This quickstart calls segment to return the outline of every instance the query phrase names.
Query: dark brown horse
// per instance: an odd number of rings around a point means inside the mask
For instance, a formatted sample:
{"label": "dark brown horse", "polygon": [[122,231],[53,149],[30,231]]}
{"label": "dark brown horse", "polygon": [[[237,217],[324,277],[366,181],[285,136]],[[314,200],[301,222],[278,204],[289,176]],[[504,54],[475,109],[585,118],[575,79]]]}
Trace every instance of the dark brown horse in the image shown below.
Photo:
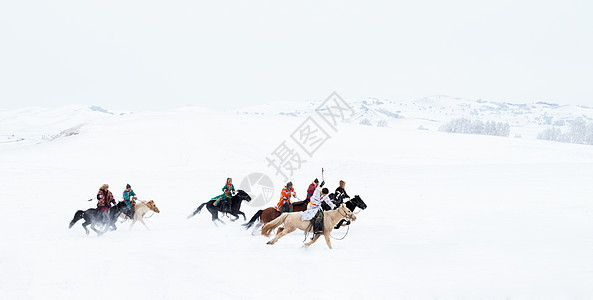
{"label": "dark brown horse", "polygon": [[[254,233],[264,224],[269,222],[273,220],[282,214],[274,208],[276,207],[269,207],[259,211],[251,218],[249,222],[243,225],[247,229],[251,228],[258,219],[260,220],[254,229]],[[310,200],[304,200],[302,201],[292,203],[293,207],[292,212],[296,212],[305,211]]]}

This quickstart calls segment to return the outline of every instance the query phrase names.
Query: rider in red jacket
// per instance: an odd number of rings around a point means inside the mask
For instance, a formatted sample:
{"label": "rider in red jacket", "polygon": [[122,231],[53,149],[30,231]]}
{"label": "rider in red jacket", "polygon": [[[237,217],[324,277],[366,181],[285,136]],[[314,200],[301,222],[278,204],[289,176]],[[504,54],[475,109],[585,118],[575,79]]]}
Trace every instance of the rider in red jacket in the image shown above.
{"label": "rider in red jacket", "polygon": [[111,206],[111,204],[115,204],[117,202],[115,202],[113,194],[108,190],[109,186],[108,184],[104,184],[99,190],[97,196],[98,201],[97,206],[98,209],[102,212],[107,212]]}
{"label": "rider in red jacket", "polygon": [[316,178],[309,186],[307,190],[307,193],[306,200],[310,200],[310,199],[313,195],[313,194],[319,183],[318,179]]}

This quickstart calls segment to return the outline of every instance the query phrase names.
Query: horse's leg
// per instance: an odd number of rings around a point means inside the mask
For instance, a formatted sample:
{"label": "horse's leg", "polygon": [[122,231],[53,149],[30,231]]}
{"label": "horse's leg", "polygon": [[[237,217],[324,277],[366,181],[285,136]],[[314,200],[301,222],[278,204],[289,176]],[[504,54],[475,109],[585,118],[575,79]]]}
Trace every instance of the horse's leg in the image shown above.
{"label": "horse's leg", "polygon": [[333,228],[335,229],[339,229],[346,220],[342,219],[343,220],[340,220],[338,224]]}
{"label": "horse's leg", "polygon": [[99,236],[100,234],[100,233],[95,227],[95,223],[93,223],[95,222],[91,223],[91,229],[97,233]]}
{"label": "horse's leg", "polygon": [[244,213],[240,211],[238,211],[238,215],[242,215],[244,217],[244,221],[246,221],[246,217]]}
{"label": "horse's leg", "polygon": [[314,234],[314,235],[313,239],[309,242],[304,244],[307,248],[308,247],[317,241],[321,235],[322,234]]}
{"label": "horse's leg", "polygon": [[234,222],[239,219],[239,216],[236,214],[232,214],[232,216],[236,217],[235,218],[230,220],[233,222]]}
{"label": "horse's leg", "polygon": [[138,218],[134,217],[130,226],[129,230],[131,231],[134,225],[137,221],[137,219]]}
{"label": "horse's leg", "polygon": [[329,248],[329,249],[333,249],[331,244],[330,235],[330,231],[326,231],[325,233],[324,231],[324,236],[327,244]]}
{"label": "horse's leg", "polygon": [[212,222],[217,226],[219,225],[215,222],[217,221],[221,222],[224,226],[225,225],[227,224],[222,220],[218,218],[218,212],[214,210],[215,211],[211,211],[212,215]]}
{"label": "horse's leg", "polygon": [[[107,230],[108,228],[106,224],[103,228],[104,229],[98,230],[96,230],[96,231],[98,235],[99,236],[103,235]],[[92,228],[92,225],[91,226]]]}
{"label": "horse's leg", "polygon": [[287,227],[283,231],[276,235],[276,237],[268,242],[267,244],[273,245],[274,244],[283,236],[288,234],[295,230],[295,228],[291,228]]}
{"label": "horse's leg", "polygon": [[139,218],[141,219],[139,220],[146,228],[146,229],[150,231],[149,227],[147,226],[143,220],[143,218]]}
{"label": "horse's leg", "polygon": [[87,236],[88,235],[89,235],[90,232],[87,227],[90,223],[91,224],[90,222],[85,220],[85,221],[82,225],[85,230]]}
{"label": "horse's leg", "polygon": [[221,223],[225,224],[223,221],[218,218],[218,210],[213,206],[207,205],[206,207],[209,212],[211,213],[212,217],[212,221],[215,225],[219,226],[216,223],[216,221],[220,221]]}
{"label": "horse's leg", "polygon": [[213,218],[213,222],[216,227],[218,227],[219,226],[217,222],[217,221],[221,223],[222,225],[226,225],[226,223],[222,220],[218,218],[214,219]]}

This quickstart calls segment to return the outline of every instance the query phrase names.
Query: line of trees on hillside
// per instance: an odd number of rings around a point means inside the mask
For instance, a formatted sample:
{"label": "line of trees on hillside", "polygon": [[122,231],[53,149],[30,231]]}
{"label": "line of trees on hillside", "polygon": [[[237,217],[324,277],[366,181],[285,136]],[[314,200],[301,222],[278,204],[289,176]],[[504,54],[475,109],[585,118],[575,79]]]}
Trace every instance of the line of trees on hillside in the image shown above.
{"label": "line of trees on hillside", "polygon": [[547,128],[538,134],[537,138],[540,139],[554,141],[559,142],[581,144],[593,145],[593,122],[588,122],[580,117],[569,122],[568,130],[564,132],[560,129],[555,127],[551,127]]}
{"label": "line of trees on hillside", "polygon": [[439,131],[446,132],[454,133],[475,134],[486,135],[499,136],[503,136],[508,137],[510,133],[510,126],[508,123],[489,121],[485,122],[478,120],[472,120],[464,118],[458,118],[451,121],[443,125],[439,129]]}

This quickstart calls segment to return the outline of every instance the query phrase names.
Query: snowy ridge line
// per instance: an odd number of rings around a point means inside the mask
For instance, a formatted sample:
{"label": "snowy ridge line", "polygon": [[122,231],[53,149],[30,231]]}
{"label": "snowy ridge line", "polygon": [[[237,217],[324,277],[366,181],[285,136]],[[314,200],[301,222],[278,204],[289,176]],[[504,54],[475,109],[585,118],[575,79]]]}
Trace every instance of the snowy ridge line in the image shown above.
{"label": "snowy ridge line", "polygon": [[[364,100],[351,100],[347,101],[355,111],[355,115],[344,122],[383,127],[395,127],[405,124],[412,124],[407,128],[417,128],[421,125],[430,130],[436,130],[442,125],[452,120],[462,118],[474,120],[508,123],[511,128],[511,134],[518,137],[523,135],[533,138],[547,126],[563,127],[579,117],[589,121],[593,121],[593,108],[579,105],[560,105],[541,101],[528,104],[519,104],[503,102],[493,102],[480,99],[472,100],[441,95],[437,95],[409,101],[394,101],[371,98]],[[319,101],[296,103],[279,102],[237,110],[235,114],[260,116],[265,115],[275,115],[289,117],[303,116],[313,111]],[[524,130],[519,127],[529,127]],[[426,121],[431,120],[433,124]]]}

